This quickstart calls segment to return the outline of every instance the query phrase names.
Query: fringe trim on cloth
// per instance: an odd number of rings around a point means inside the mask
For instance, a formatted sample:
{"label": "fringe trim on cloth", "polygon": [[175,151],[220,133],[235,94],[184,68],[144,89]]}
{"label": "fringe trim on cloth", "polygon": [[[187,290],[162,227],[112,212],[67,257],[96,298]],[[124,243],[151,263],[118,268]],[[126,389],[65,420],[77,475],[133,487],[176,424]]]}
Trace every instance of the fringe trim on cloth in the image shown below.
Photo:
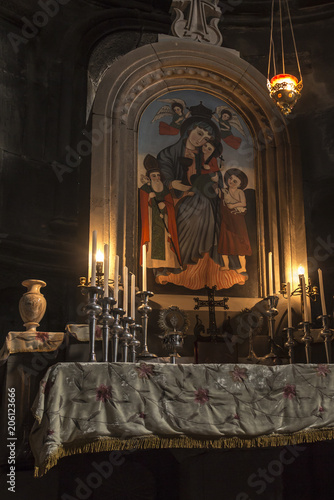
{"label": "fringe trim on cloth", "polygon": [[229,437],[214,439],[198,439],[182,435],[177,437],[170,438],[153,436],[149,436],[126,439],[110,438],[102,438],[86,443],[72,443],[68,445],[61,445],[56,452],[50,455],[40,467],[35,467],[34,476],[41,477],[57,464],[58,460],[67,456],[84,453],[91,453],[107,451],[112,451],[156,449],[180,448],[193,449],[230,449],[237,448],[270,447],[293,445],[304,443],[314,443],[334,439],[334,428],[323,428],[318,430],[312,429],[291,434],[273,434],[251,438]]}

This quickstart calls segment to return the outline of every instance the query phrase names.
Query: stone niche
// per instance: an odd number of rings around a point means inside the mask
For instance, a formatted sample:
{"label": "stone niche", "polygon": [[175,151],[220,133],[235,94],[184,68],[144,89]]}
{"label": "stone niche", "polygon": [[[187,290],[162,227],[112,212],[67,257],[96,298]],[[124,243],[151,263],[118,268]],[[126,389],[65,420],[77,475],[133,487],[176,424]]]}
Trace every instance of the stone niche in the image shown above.
{"label": "stone niche", "polygon": [[[257,278],[256,292],[249,296],[223,290],[221,295],[229,296],[229,314],[238,312],[245,308],[252,308],[268,294],[268,266],[267,255],[270,250],[273,254],[274,290],[279,292],[281,283],[290,281],[293,290],[298,284],[297,267],[306,261],[306,248],[304,214],[299,150],[292,124],[282,117],[268,95],[265,77],[247,62],[241,59],[235,50],[168,37],[156,43],[143,46],[128,53],[113,63],[104,73],[98,87],[92,109],[92,128],[98,140],[93,141],[91,173],[90,230],[98,230],[98,247],[109,242],[111,263],[117,253],[120,257],[120,270],[125,263],[130,271],[140,278],[138,223],[138,136],[141,118],[148,105],[170,92],[190,90],[206,93],[222,100],[237,112],[247,127],[253,142],[254,154],[256,225],[256,249]],[[184,292],[180,286],[180,291],[171,293],[156,293],[152,299],[153,308],[158,310],[174,304],[189,312],[192,321],[195,317],[193,296],[205,297],[203,291]],[[286,301],[282,298],[280,308],[286,310]],[[223,313],[219,313],[217,323],[225,317]],[[294,303],[295,310],[299,309],[299,301]],[[138,279],[139,289],[142,282]]]}

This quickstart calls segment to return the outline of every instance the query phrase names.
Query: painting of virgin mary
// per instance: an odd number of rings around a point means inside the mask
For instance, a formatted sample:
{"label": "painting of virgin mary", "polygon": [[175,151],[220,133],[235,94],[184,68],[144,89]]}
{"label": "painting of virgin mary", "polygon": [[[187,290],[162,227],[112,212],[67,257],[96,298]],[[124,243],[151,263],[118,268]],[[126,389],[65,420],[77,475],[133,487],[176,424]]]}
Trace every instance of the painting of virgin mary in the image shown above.
{"label": "painting of virgin mary", "polygon": [[177,245],[179,249],[180,265],[170,268],[162,268],[154,269],[155,282],[161,285],[171,284],[191,290],[199,290],[207,286],[211,287],[216,286],[218,290],[230,288],[234,285],[244,285],[248,278],[244,257],[240,263],[240,255],[224,255],[219,244],[222,224],[222,205],[226,188],[221,167],[223,150],[221,132],[213,117],[214,112],[200,101],[197,105],[189,106],[189,114],[180,127],[180,135],[178,139],[174,136],[173,142],[159,150],[156,154],[161,180],[173,199],[177,232]]}

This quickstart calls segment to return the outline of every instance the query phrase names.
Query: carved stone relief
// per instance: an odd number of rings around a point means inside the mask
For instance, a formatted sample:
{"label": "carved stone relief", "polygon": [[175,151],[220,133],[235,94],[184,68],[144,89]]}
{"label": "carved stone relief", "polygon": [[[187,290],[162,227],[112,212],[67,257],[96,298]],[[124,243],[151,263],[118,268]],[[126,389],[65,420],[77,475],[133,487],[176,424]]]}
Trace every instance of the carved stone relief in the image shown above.
{"label": "carved stone relief", "polygon": [[221,11],[218,5],[218,0],[174,0],[171,5],[171,9],[175,16],[171,29],[174,36],[181,38],[189,39],[200,42],[209,43],[213,45],[221,45],[223,40],[222,35],[218,28],[219,20],[221,16]]}

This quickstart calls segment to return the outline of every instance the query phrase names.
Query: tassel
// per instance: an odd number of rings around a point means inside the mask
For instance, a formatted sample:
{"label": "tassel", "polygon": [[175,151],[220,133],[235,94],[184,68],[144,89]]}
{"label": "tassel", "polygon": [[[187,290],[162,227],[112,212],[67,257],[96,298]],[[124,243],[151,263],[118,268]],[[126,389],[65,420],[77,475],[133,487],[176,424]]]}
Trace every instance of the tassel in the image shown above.
{"label": "tassel", "polygon": [[125,450],[175,448],[202,449],[230,449],[237,448],[270,447],[293,445],[304,443],[311,443],[334,439],[334,428],[325,428],[318,430],[312,429],[291,434],[274,434],[250,438],[228,437],[213,439],[197,439],[187,436],[180,436],[172,438],[161,438],[157,436],[149,436],[125,439],[111,438],[102,438],[88,443],[78,444],[61,445],[56,452],[48,457],[41,466],[35,467],[34,474],[35,477],[41,477],[57,464],[59,459],[67,456],[84,453],[92,453],[106,451],[120,451]]}

